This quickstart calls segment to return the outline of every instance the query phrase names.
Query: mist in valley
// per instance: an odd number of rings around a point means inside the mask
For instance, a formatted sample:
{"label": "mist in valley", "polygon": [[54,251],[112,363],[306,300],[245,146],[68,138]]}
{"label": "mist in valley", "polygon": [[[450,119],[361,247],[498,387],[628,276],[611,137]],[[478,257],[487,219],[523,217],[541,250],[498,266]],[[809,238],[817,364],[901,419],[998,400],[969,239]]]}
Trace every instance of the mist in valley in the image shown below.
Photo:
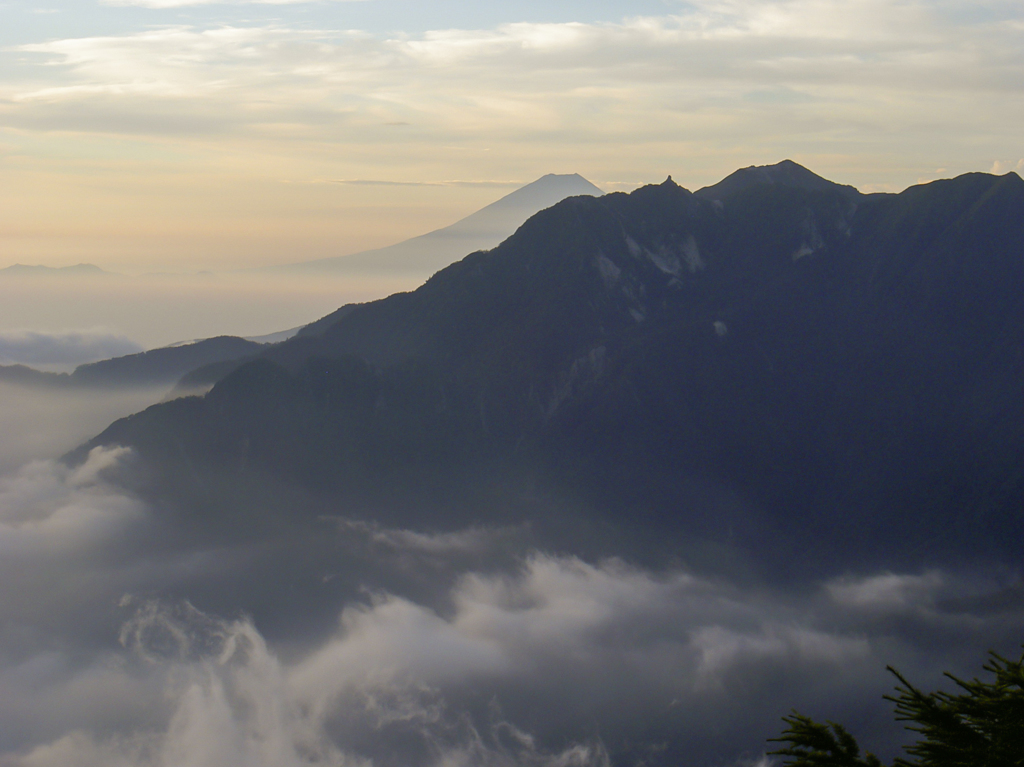
{"label": "mist in valley", "polygon": [[67,452],[104,429],[112,421],[127,416],[161,400],[167,393],[166,387],[152,387],[113,391],[99,389],[71,391],[17,385],[0,381],[0,449],[0,472],[8,474],[33,461],[53,459]]}
{"label": "mist in valley", "polygon": [[83,277],[54,274],[19,276],[0,274],[0,335],[33,332],[60,334],[85,329],[123,337],[145,350],[220,335],[259,337],[299,327],[328,314],[342,304],[372,300],[396,291],[412,289],[422,281],[422,275],[358,273],[335,276],[328,274],[235,273],[224,271],[216,273],[181,273],[126,275],[111,273]]}
{"label": "mist in valley", "polygon": [[891,755],[904,737],[880,697],[893,686],[883,667],[892,663],[922,687],[941,685],[942,668],[970,676],[990,647],[1012,654],[1024,629],[1024,604],[1018,573],[1004,569],[851,574],[785,587],[743,574],[701,573],[681,563],[652,569],[613,555],[586,558],[552,546],[530,524],[448,530],[389,528],[362,518],[358,509],[294,508],[300,493],[254,489],[260,503],[221,497],[217,525],[177,502],[146,495],[146,463],[126,448],[95,448],[80,466],[60,462],[58,454],[110,418],[144,405],[154,392],[88,394],[23,392],[4,387],[5,468],[0,484],[0,763],[22,767],[225,765],[284,767],[303,765],[599,765],[676,761],[737,765],[758,763],[791,707],[847,723],[872,750]]}

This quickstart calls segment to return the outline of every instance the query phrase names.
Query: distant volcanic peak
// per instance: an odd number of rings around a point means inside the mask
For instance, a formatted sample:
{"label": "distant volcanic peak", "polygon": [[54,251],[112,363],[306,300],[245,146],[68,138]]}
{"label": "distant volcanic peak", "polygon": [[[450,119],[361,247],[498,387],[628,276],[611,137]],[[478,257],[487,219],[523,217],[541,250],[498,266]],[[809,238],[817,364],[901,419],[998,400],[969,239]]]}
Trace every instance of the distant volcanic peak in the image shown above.
{"label": "distant volcanic peak", "polygon": [[531,183],[551,183],[563,180],[568,180],[577,182],[581,182],[588,185],[593,186],[590,182],[578,173],[562,174],[548,173]]}
{"label": "distant volcanic peak", "polygon": [[579,174],[548,174],[511,193],[504,198],[483,209],[522,205],[538,209],[552,205],[566,197],[583,195],[602,196],[604,192]]}
{"label": "distant volcanic peak", "polygon": [[602,190],[578,174],[548,174],[520,188],[449,226],[386,247],[343,256],[338,256],[280,267],[286,269],[335,271],[339,273],[394,273],[419,274],[425,277],[478,250],[489,250],[511,235],[531,216],[555,205],[567,197],[586,196],[599,197],[605,195]]}
{"label": "distant volcanic peak", "polygon": [[722,200],[736,193],[755,186],[774,186],[796,188],[815,191],[830,190],[840,192],[851,197],[860,197],[860,192],[852,186],[838,184],[822,177],[793,161],[787,159],[773,165],[751,166],[740,169],[731,174],[717,184],[698,190],[695,194],[704,198]]}

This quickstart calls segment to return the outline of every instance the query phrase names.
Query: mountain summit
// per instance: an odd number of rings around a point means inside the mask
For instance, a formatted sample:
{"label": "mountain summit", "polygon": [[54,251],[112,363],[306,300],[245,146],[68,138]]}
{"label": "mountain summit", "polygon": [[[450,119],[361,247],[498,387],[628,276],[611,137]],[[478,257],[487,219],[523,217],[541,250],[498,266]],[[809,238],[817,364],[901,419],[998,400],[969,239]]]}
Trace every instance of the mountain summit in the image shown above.
{"label": "mountain summit", "polygon": [[447,227],[386,247],[344,256],[334,257],[280,267],[286,271],[321,272],[337,274],[402,273],[421,275],[425,278],[471,252],[493,248],[509,236],[532,215],[569,197],[582,195],[599,196],[603,194],[601,190],[578,174],[548,174]]}
{"label": "mountain summit", "polygon": [[707,199],[722,200],[738,192],[760,186],[773,186],[797,188],[812,191],[821,191],[828,190],[837,192],[851,199],[860,197],[861,193],[851,186],[837,184],[822,177],[793,161],[788,159],[774,165],[748,167],[737,170],[718,183],[698,190],[694,195]]}

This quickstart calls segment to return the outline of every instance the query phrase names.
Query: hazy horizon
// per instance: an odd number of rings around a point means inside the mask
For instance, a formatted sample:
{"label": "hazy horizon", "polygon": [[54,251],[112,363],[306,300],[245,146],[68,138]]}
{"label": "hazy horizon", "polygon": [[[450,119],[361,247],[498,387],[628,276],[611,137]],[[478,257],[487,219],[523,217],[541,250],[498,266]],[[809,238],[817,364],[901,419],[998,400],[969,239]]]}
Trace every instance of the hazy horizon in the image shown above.
{"label": "hazy horizon", "polygon": [[[418,287],[433,273],[477,249],[495,247],[532,214],[568,194],[578,194],[588,186],[578,179],[541,179],[501,196],[496,206],[489,205],[445,227],[396,243],[399,259],[375,263],[386,251],[365,253],[353,268],[340,268],[342,263],[311,271],[281,263],[264,270],[184,271],[129,273],[68,269],[82,264],[44,264],[42,270],[0,268],[0,364],[23,363],[42,369],[65,359],[36,359],[29,339],[46,350],[71,338],[88,339],[116,336],[147,349],[220,335],[257,337],[302,327],[348,303],[361,303]],[[101,358],[87,355],[79,363]],[[13,355],[14,348],[22,348],[22,355]]]}

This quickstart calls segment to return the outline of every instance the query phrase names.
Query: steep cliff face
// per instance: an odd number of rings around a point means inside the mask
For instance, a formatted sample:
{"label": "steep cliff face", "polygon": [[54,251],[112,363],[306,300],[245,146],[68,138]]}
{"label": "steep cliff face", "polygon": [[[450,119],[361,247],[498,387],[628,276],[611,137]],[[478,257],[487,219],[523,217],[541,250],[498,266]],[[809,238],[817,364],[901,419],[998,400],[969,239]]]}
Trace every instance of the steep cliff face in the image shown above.
{"label": "steep cliff face", "polygon": [[709,541],[790,560],[797,553],[832,568],[870,556],[944,557],[982,552],[1017,553],[1024,482],[1024,182],[1019,177],[973,174],[909,189],[900,195],[861,195],[788,162],[765,169],[747,169],[695,195],[669,181],[627,194],[571,198],[534,216],[494,251],[474,253],[431,278],[420,289],[338,312],[337,322],[274,347],[220,381],[206,397],[162,405],[115,424],[93,442],[133,444],[157,466],[187,465],[225,476],[271,476],[356,506],[369,516],[430,496],[422,524],[445,525],[446,516],[537,515],[536,493],[546,492],[579,509],[587,524],[636,532],[664,542]]}

